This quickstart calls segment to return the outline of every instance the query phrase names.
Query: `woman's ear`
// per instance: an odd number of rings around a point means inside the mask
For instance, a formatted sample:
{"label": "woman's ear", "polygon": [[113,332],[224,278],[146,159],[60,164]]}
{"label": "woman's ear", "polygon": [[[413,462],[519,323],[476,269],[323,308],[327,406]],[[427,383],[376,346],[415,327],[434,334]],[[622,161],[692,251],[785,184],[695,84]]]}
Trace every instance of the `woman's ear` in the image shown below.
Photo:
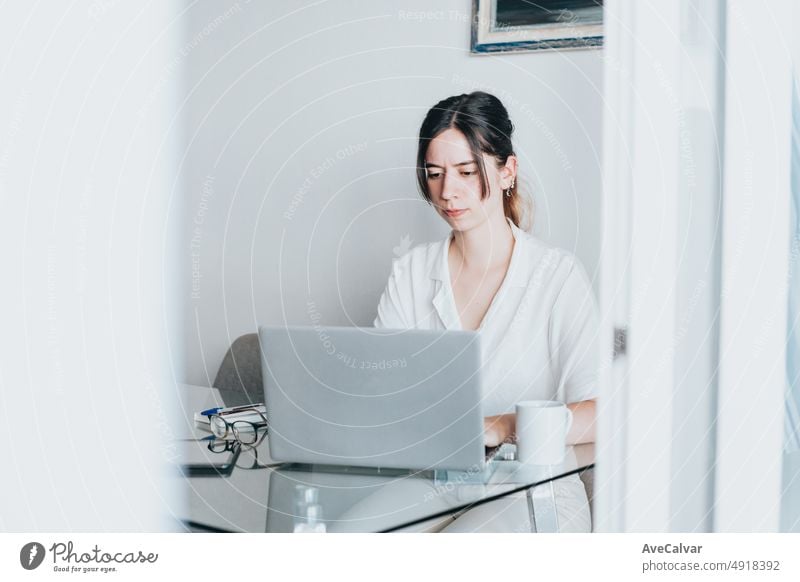
{"label": "woman's ear", "polygon": [[502,183],[502,188],[505,189],[509,188],[516,177],[517,173],[517,157],[511,154],[507,159],[504,166],[502,166],[500,170]]}

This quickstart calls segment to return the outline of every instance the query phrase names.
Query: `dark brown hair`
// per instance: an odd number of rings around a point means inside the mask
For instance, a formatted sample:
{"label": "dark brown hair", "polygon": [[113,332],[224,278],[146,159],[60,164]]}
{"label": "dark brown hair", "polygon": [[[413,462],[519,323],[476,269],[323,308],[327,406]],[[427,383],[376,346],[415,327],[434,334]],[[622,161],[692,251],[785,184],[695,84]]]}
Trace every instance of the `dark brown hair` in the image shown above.
{"label": "dark brown hair", "polygon": [[[449,97],[439,102],[429,110],[421,126],[419,134],[417,160],[417,182],[423,198],[430,203],[431,197],[428,188],[425,161],[427,150],[432,140],[445,130],[452,128],[459,130],[466,138],[478,169],[481,182],[481,199],[485,199],[490,193],[487,174],[481,153],[487,153],[496,159],[499,167],[505,164],[509,156],[515,155],[511,139],[514,128],[506,109],[498,98],[485,92],[477,91],[472,93]],[[521,224],[526,205],[517,190],[516,179],[509,196],[503,195],[504,214],[517,226],[523,228]]]}

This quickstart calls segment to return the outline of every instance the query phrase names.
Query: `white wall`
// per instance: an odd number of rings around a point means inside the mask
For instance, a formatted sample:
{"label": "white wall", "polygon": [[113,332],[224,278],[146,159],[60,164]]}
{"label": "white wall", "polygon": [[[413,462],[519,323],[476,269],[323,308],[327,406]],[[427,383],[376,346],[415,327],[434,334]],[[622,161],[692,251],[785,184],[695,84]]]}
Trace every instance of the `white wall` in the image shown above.
{"label": "white wall", "polygon": [[177,64],[189,66],[185,111],[189,120],[189,139],[181,167],[189,198],[185,219],[190,232],[183,246],[185,286],[187,358],[183,375],[189,383],[210,384],[230,341],[264,323],[310,324],[313,317],[326,324],[370,325],[394,255],[408,238],[413,245],[445,236],[447,227],[418,197],[414,175],[416,136],[425,111],[441,98],[482,88],[503,99],[517,128],[515,144],[520,160],[520,183],[532,193],[537,208],[534,232],[552,243],[575,252],[595,279],[600,247],[601,51],[472,56],[468,53],[471,1],[440,2],[432,13],[427,2],[292,2],[247,3],[243,1],[192,4],[188,13],[189,31]]}

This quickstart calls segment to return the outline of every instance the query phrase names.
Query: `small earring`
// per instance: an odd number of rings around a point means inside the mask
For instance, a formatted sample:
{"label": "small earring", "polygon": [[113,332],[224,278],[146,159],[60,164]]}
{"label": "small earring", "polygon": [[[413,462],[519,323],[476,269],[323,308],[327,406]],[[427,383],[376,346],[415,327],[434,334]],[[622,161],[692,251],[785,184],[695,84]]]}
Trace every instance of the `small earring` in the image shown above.
{"label": "small earring", "polygon": [[505,195],[510,198],[512,195],[512,190],[514,186],[515,180],[516,179],[512,178],[509,188],[505,191]]}

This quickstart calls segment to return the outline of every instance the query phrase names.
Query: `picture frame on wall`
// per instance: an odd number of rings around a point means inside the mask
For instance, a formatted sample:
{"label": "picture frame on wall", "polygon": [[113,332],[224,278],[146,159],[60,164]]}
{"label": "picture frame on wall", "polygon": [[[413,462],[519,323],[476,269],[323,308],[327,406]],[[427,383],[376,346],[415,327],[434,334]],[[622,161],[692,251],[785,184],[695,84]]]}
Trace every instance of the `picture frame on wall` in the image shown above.
{"label": "picture frame on wall", "polygon": [[591,49],[601,47],[603,42],[602,26],[603,14],[603,0],[473,0],[471,54],[488,54],[500,52]]}

